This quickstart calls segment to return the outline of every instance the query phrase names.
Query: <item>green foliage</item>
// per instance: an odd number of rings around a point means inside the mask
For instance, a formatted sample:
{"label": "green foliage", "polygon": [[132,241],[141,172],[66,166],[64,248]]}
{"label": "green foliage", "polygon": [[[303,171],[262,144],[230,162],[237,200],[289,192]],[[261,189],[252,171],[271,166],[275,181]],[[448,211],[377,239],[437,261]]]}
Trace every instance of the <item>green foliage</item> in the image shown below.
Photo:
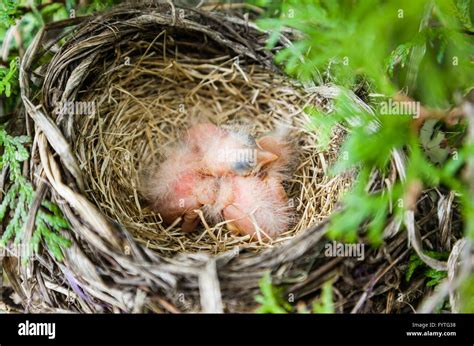
{"label": "green foliage", "polygon": [[21,16],[21,13],[18,8],[18,1],[14,0],[3,0],[0,4],[0,27],[3,27],[8,28],[8,26],[13,25],[15,24],[15,20]]}
{"label": "green foliage", "polygon": [[[257,295],[255,299],[261,306],[255,311],[258,313],[269,313],[276,314],[289,313],[293,311],[293,307],[286,301],[282,297],[282,289],[273,286],[270,273],[268,271],[259,282],[261,294]],[[312,313],[316,313],[320,314],[327,313],[333,313],[335,312],[333,300],[332,282],[327,282],[323,285],[320,298],[313,303],[312,309]],[[306,309],[302,311],[297,311],[300,313],[310,313]]]}
{"label": "green foliage", "polygon": [[[410,137],[410,117],[380,116],[372,114],[353,103],[347,93],[343,93],[334,103],[334,112],[329,116],[314,109],[310,111],[314,121],[314,129],[323,140],[321,145],[325,146],[325,138],[322,133],[332,133],[332,129],[337,123],[342,123],[351,131],[342,147],[339,161],[331,169],[331,174],[337,174],[357,167],[358,177],[351,191],[343,197],[343,202],[346,208],[342,213],[337,213],[332,217],[330,235],[352,242],[357,239],[358,228],[368,221],[368,236],[374,244],[380,243],[382,231],[387,217],[391,212],[398,213],[402,211],[397,204],[390,209],[391,201],[401,200],[403,196],[402,182],[398,182],[392,189],[390,194],[383,191],[370,194],[365,191],[374,167],[382,172],[387,170],[392,149],[402,149],[405,143],[406,137],[398,135],[402,133]],[[432,165],[426,160],[421,160],[416,162],[418,174],[422,172]]]}
{"label": "green foliage", "polygon": [[[330,173],[353,172],[357,177],[351,190],[342,197],[343,209],[330,218],[330,235],[351,242],[356,240],[362,227],[367,230],[366,236],[376,245],[381,243],[383,230],[390,215],[401,220],[406,209],[417,197],[421,189],[441,187],[455,191],[464,220],[465,234],[474,239],[474,206],[468,182],[463,179],[461,168],[474,159],[474,143],[466,141],[466,122],[451,127],[436,120],[427,120],[419,133],[412,115],[399,112],[388,113],[382,108],[396,93],[402,93],[425,107],[449,109],[459,105],[461,98],[473,87],[474,73],[474,39],[472,21],[474,5],[472,0],[383,1],[379,0],[356,1],[346,0],[284,0],[270,3],[263,2],[267,10],[258,23],[264,29],[269,30],[268,48],[275,45],[281,32],[289,27],[300,33],[295,41],[277,54],[276,61],[284,67],[287,73],[305,82],[310,80],[320,84],[337,84],[345,90],[335,100],[330,115],[311,107],[305,111],[312,116],[314,130],[318,135],[318,144],[325,149],[332,136],[334,128],[341,124],[349,130],[337,161]],[[395,149],[406,155],[406,179],[396,181],[393,186],[370,193],[367,189],[376,170],[382,175],[390,170],[390,157]],[[429,286],[437,285],[447,274],[427,268],[417,256],[412,256],[407,274],[408,281],[416,270],[422,270]],[[373,113],[359,106],[349,95],[348,89],[357,90],[361,80],[370,88],[361,96],[373,108]],[[430,253],[435,259],[440,256],[435,253]]]}
{"label": "green foliage", "polygon": [[471,275],[463,284],[460,290],[461,306],[461,313],[474,313],[474,275]]}
{"label": "green foliage", "polygon": [[[424,105],[452,107],[457,95],[463,94],[471,86],[474,79],[474,51],[473,36],[463,32],[472,29],[471,18],[472,1],[457,1],[447,0],[419,2],[410,0],[392,1],[362,1],[289,0],[280,2],[279,10],[271,9],[272,18],[267,17],[259,21],[261,27],[274,31],[267,42],[270,47],[276,43],[279,34],[286,26],[296,29],[304,35],[277,55],[276,60],[283,65],[288,73],[302,80],[312,79],[318,83],[329,82],[353,89],[362,78],[370,83],[370,92],[385,95],[383,99],[387,103],[392,95],[401,90]],[[374,115],[359,106],[344,91],[334,102],[334,111],[328,115],[316,109],[306,110],[312,115],[320,146],[325,148],[336,124],[343,124],[350,130],[332,172],[356,171],[357,178],[351,191],[343,197],[344,210],[332,217],[330,235],[355,242],[360,226],[368,224],[368,237],[378,245],[389,214],[401,217],[405,209],[405,198],[414,192],[410,190],[416,184],[426,187],[446,186],[459,194],[465,221],[466,233],[474,236],[474,208],[471,204],[468,186],[461,178],[459,171],[468,156],[474,153],[472,143],[462,143],[466,125],[458,127],[453,134],[444,133],[435,121],[426,123],[420,136],[414,129],[413,117],[408,114],[387,114],[382,111],[382,104],[371,102]],[[407,181],[399,181],[389,190],[370,194],[366,191],[374,168],[383,174],[389,167],[391,153],[397,149],[407,154]],[[445,144],[455,142],[459,147],[452,156]]]}
{"label": "green foliage", "polygon": [[[79,0],[36,0],[32,1],[28,0],[2,0],[0,7],[0,43],[3,43],[6,33],[12,26],[16,24],[23,42],[23,48],[29,45],[37,32],[46,23],[66,19],[72,16],[89,14],[93,12],[105,10],[113,5],[121,2],[121,0],[93,0],[86,6],[79,6]],[[12,40],[9,47],[13,55],[17,55],[18,46],[16,41]]]}
{"label": "green foliage", "polygon": [[[465,88],[471,85],[474,68],[471,62],[474,51],[472,36],[461,34],[462,25],[470,27],[470,1],[413,1],[409,0],[389,1],[368,0],[355,2],[343,0],[336,1],[326,0],[283,0],[276,18],[267,18],[259,21],[260,27],[274,31],[269,41],[269,47],[274,44],[279,33],[286,27],[295,28],[303,34],[303,38],[279,53],[276,58],[277,62],[284,64],[287,72],[305,80],[310,79],[334,83],[349,88],[355,87],[358,76],[362,75],[372,82],[376,91],[390,95],[404,87],[408,71],[419,73],[413,92],[424,103],[430,105],[446,105],[446,100],[451,99],[453,91]],[[397,65],[400,78],[395,80],[390,79]],[[419,25],[424,19],[433,24],[424,26]],[[416,59],[409,59],[412,52],[419,53]],[[322,77],[316,71],[324,71]],[[430,79],[431,83],[426,83],[425,77]],[[420,65],[413,66],[416,60]]]}
{"label": "green foliage", "polygon": [[261,292],[261,294],[255,297],[256,301],[262,305],[255,311],[258,313],[273,313],[271,314],[287,313],[292,310],[292,306],[282,298],[282,290],[277,288],[272,285],[271,276],[268,271],[262,278],[259,283]]}
{"label": "green foliage", "polygon": [[0,244],[3,245],[14,236],[17,243],[21,240],[22,225],[26,222],[27,216],[27,207],[29,202],[33,197],[33,189],[21,173],[21,163],[27,159],[29,155],[27,151],[23,145],[28,141],[28,138],[23,136],[19,137],[10,137],[3,128],[0,128],[0,144],[3,148],[3,153],[0,158],[0,170],[9,165],[10,174],[9,174],[11,185],[4,195],[0,208],[0,221],[4,220],[8,210],[12,210],[12,217],[5,230],[1,239]]}
{"label": "green foliage", "polygon": [[[7,33],[15,24],[21,38],[22,47],[18,47],[18,42],[14,39],[10,40],[8,46],[10,61],[9,66],[0,66],[0,96],[5,96],[4,112],[13,112],[16,105],[16,98],[19,94],[18,71],[19,48],[25,49],[31,42],[36,34],[45,23],[65,19],[75,15],[87,14],[95,11],[104,10],[112,5],[121,2],[117,0],[109,0],[105,1],[93,0],[85,7],[78,7],[78,0],[57,1],[53,0],[2,0],[0,4],[0,44],[4,46]],[[7,224],[0,241],[0,246],[6,246],[12,239],[17,245],[22,239],[24,227],[28,217],[28,212],[35,195],[32,185],[21,173],[21,164],[28,159],[28,152],[24,146],[29,139],[23,136],[15,137],[8,135],[4,128],[0,126],[0,146],[3,150],[0,160],[0,168],[9,167],[9,175],[8,190],[4,191],[0,206],[0,222],[6,220]],[[36,215],[35,226],[31,241],[32,248],[36,253],[42,240],[51,253],[60,261],[63,256],[61,249],[70,245],[70,241],[61,235],[62,230],[68,229],[69,225],[55,204],[44,200]]]}
{"label": "green foliage", "polygon": [[[381,235],[388,215],[393,214],[400,218],[406,207],[404,203],[405,196],[410,194],[410,186],[417,182],[432,187],[444,185],[458,192],[466,222],[466,233],[473,236],[474,214],[467,184],[456,174],[465,162],[467,154],[472,154],[472,144],[459,148],[455,155],[448,156],[446,151],[439,147],[440,139],[444,140],[444,134],[433,134],[433,127],[426,128],[428,135],[422,134],[421,138],[410,126],[411,117],[379,114],[372,114],[355,105],[347,95],[343,94],[336,100],[333,113],[329,116],[315,110],[310,111],[313,116],[315,129],[321,129],[321,133],[333,128],[338,123],[343,123],[348,127],[350,132],[342,147],[340,158],[331,171],[335,174],[357,168],[358,176],[351,191],[342,198],[346,208],[343,212],[335,215],[331,221],[331,235],[350,241],[355,241],[358,229],[364,223],[368,223],[368,236],[375,245],[381,242]],[[390,154],[395,149],[405,150],[407,157],[406,181],[398,181],[392,186],[390,191],[380,191],[369,194],[366,189],[374,168],[383,173],[388,169]],[[445,164],[436,165],[434,159]]]}
{"label": "green foliage", "polygon": [[17,85],[18,83],[17,64],[15,60],[11,60],[10,63],[9,68],[0,66],[0,96],[4,93],[6,97],[10,97],[12,93],[12,90],[16,90]]}
{"label": "green foliage", "polygon": [[428,286],[434,286],[438,285],[441,281],[447,277],[447,272],[443,271],[439,271],[431,268],[425,272],[426,277],[430,279],[429,280],[426,284]]}
{"label": "green foliage", "polygon": [[[0,222],[4,221],[9,214],[10,216],[7,225],[0,240],[0,246],[5,247],[12,238],[17,245],[22,239],[24,231],[24,227],[28,218],[28,210],[34,199],[35,194],[31,183],[22,175],[21,170],[22,163],[29,158],[29,154],[24,145],[30,140],[25,136],[12,137],[4,129],[0,127],[0,145],[3,149],[3,153],[0,157],[0,169],[9,168],[9,181],[5,186],[9,186],[3,197],[0,206]],[[63,237],[60,233],[62,230],[70,228],[67,222],[63,217],[58,207],[48,201],[43,201],[42,208],[38,210],[35,221],[36,228],[33,234],[31,244],[34,251],[37,252],[42,238],[51,252],[59,261],[63,258],[61,247],[66,247],[70,245],[70,241]]]}
{"label": "green foliage", "polygon": [[456,12],[456,14],[465,29],[470,32],[474,32],[474,28],[472,25],[472,20],[470,15],[468,14],[472,13],[472,2],[469,0],[456,0],[455,3],[454,9]]}
{"label": "green foliage", "polygon": [[[416,254],[412,254],[409,261],[408,268],[405,274],[405,278],[407,282],[410,281],[416,271],[423,270],[424,275],[428,280],[426,283],[427,286],[434,286],[438,285],[441,281],[447,277],[447,271],[439,271],[431,268],[426,265]],[[431,257],[440,260],[447,260],[449,256],[449,253],[441,253],[433,251],[427,251],[426,254]]]}
{"label": "green foliage", "polygon": [[399,65],[404,68],[408,60],[411,51],[413,47],[413,42],[407,42],[409,43],[401,44],[394,49],[390,54],[386,62],[386,69],[390,77],[393,77],[394,70],[397,65]]}
{"label": "green foliage", "polygon": [[334,305],[333,300],[333,296],[332,283],[330,282],[326,282],[323,286],[320,301],[317,301],[313,303],[313,313],[323,314],[324,313],[335,313]]}
{"label": "green foliage", "polygon": [[102,11],[113,6],[113,5],[118,4],[122,1],[120,0],[93,0],[86,9],[85,9],[87,13],[99,11]]}

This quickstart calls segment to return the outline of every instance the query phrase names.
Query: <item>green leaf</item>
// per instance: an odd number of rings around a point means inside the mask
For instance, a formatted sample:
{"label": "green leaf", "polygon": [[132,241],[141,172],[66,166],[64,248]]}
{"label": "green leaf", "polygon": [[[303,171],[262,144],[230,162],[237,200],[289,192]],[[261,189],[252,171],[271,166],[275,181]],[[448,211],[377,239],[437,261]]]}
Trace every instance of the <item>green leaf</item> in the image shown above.
{"label": "green leaf", "polygon": [[461,309],[460,313],[470,313],[470,314],[474,313],[474,275],[471,274],[462,284],[460,290]]}
{"label": "green leaf", "polygon": [[0,27],[4,27],[6,29],[11,25],[15,25],[15,19],[19,18],[21,16],[21,12],[18,9],[19,4],[18,1],[12,0],[2,0],[2,2],[0,2]]}
{"label": "green leaf", "polygon": [[407,282],[409,282],[417,268],[424,265],[424,263],[416,254],[412,254],[409,261],[408,268],[405,274],[405,278]]}
{"label": "green leaf", "polygon": [[440,271],[430,268],[425,271],[425,276],[430,279],[425,285],[429,287],[438,285],[441,281],[447,277],[447,272],[445,271]]}
{"label": "green leaf", "polygon": [[17,64],[15,60],[11,60],[10,63],[9,68],[4,67],[0,65],[0,96],[3,92],[7,97],[10,97],[12,93],[12,86],[17,87],[18,83],[18,71]]}
{"label": "green leaf", "polygon": [[261,292],[261,295],[256,295],[255,300],[262,305],[255,311],[258,313],[270,313],[274,314],[287,313],[292,309],[291,305],[283,300],[281,297],[281,289],[276,288],[272,285],[271,276],[268,271],[261,279],[259,284]]}
{"label": "green leaf", "polygon": [[472,19],[471,21],[472,15],[472,0],[456,0],[454,1],[455,7],[455,12],[457,17],[465,28],[466,30],[473,31],[474,29],[472,25]]}
{"label": "green leaf", "polygon": [[[415,272],[420,269],[423,269],[424,276],[429,279],[426,283],[427,286],[434,286],[439,284],[443,279],[447,277],[447,271],[440,271],[430,268],[414,253],[410,257],[410,258],[407,270],[405,274],[405,278],[408,283],[411,280]],[[445,260],[449,257],[449,253],[443,252],[427,251],[426,254],[431,257],[440,260]]]}
{"label": "green leaf", "polygon": [[[2,126],[0,129],[0,143],[3,147],[3,152],[0,158],[2,166],[8,165],[10,173],[6,182],[7,190],[0,205],[0,221],[4,220],[7,214],[11,214],[0,242],[0,246],[6,246],[8,242],[13,240],[16,245],[22,241],[24,232],[23,230],[28,218],[28,211],[35,197],[35,193],[32,184],[22,174],[21,163],[29,158],[29,153],[25,146],[29,142],[29,138],[25,136],[15,137],[9,135]],[[36,214],[35,227],[30,245],[35,252],[39,251],[42,240],[48,249],[56,259],[60,260],[63,258],[62,249],[70,246],[71,242],[59,233],[69,228],[69,225],[58,207],[49,201],[45,200],[41,202],[45,209],[39,209]]]}
{"label": "green leaf", "polygon": [[396,65],[400,65],[403,69],[404,68],[408,58],[413,45],[412,41],[407,43],[401,44],[396,48],[396,49],[391,52],[387,62],[386,65],[386,69],[390,77],[394,77],[393,76],[394,69]]}
{"label": "green leaf", "polygon": [[335,313],[335,310],[333,300],[333,295],[332,284],[331,282],[327,282],[323,285],[320,300],[313,303],[313,311],[314,313],[323,314],[331,314]]}

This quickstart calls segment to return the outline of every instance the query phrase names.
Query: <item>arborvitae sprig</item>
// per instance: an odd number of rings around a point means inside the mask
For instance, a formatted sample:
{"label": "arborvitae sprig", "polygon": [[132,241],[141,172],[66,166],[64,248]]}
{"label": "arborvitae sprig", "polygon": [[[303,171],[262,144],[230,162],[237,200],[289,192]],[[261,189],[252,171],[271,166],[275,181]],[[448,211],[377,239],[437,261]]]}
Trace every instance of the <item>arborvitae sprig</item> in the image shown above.
{"label": "arborvitae sprig", "polygon": [[13,89],[14,91],[18,82],[17,77],[18,77],[17,72],[17,64],[15,60],[11,60],[9,67],[0,66],[0,95],[4,93],[6,97],[10,97]]}
{"label": "arborvitae sprig", "polygon": [[3,0],[0,4],[0,27],[4,27],[7,28],[11,25],[15,25],[15,20],[21,16],[23,14],[18,10],[19,2],[20,1],[14,0]]}
{"label": "arborvitae sprig", "polygon": [[[4,231],[0,239],[0,246],[6,246],[12,239],[15,244],[19,244],[23,238],[24,234],[24,228],[28,218],[28,211],[33,202],[35,195],[33,187],[29,181],[22,175],[21,170],[22,163],[29,158],[29,154],[24,145],[30,140],[25,136],[14,137],[9,135],[4,128],[0,127],[0,145],[3,149],[3,153],[0,157],[0,169],[8,168],[8,181],[4,182],[7,188],[0,206],[0,222],[4,221],[7,215],[10,216]],[[50,202],[46,200],[42,202],[42,207],[37,212],[35,222],[35,228],[30,245],[35,252],[39,252],[39,245],[42,239],[47,247],[56,259],[61,260],[63,256],[61,248],[64,248],[70,245],[70,241],[60,234],[62,231],[68,229],[69,225],[62,215],[58,207]]]}
{"label": "arborvitae sprig", "polygon": [[[354,88],[360,78],[371,81],[369,93],[384,96],[385,101],[400,91],[423,106],[440,109],[452,109],[471,86],[474,79],[474,39],[471,20],[472,0],[388,1],[369,0],[356,2],[339,0],[286,0],[281,2],[276,18],[266,18],[259,22],[262,27],[273,32],[269,40],[269,46],[275,45],[279,34],[286,26],[296,29],[302,34],[289,46],[278,53],[276,59],[288,73],[304,81],[312,80],[317,83],[332,82],[348,89]],[[356,240],[361,225],[368,224],[368,234],[374,243],[381,243],[383,229],[390,214],[401,215],[406,207],[404,200],[414,186],[433,188],[442,185],[457,193],[464,218],[466,234],[474,238],[474,209],[468,185],[460,172],[468,157],[474,155],[473,144],[465,142],[466,124],[445,132],[440,124],[427,123],[420,136],[412,127],[414,120],[410,115],[384,113],[374,98],[366,97],[375,111],[375,116],[358,106],[343,92],[334,103],[334,111],[329,116],[314,109],[307,110],[313,117],[319,141],[323,146],[329,142],[334,126],[340,122],[350,129],[340,153],[340,158],[334,168],[334,173],[356,169],[358,176],[353,188],[344,197],[344,210],[332,217],[332,234],[350,241]],[[406,153],[406,179],[395,183],[390,189],[370,194],[366,190],[374,168],[383,173],[389,168],[391,154],[395,149]],[[446,151],[446,143],[453,146]],[[270,17],[276,12],[273,7]]]}

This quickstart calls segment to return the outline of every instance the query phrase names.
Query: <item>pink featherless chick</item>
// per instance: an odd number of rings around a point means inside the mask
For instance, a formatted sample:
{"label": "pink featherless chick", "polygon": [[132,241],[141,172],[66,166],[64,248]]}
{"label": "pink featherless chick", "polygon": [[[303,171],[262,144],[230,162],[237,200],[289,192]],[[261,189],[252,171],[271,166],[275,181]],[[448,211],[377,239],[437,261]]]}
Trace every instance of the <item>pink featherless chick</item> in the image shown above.
{"label": "pink featherless chick", "polygon": [[[198,215],[194,210],[214,203],[216,192],[219,187],[217,177],[228,175],[242,174],[243,170],[236,162],[220,158],[221,149],[229,152],[233,150],[237,151],[246,149],[251,140],[242,133],[237,134],[220,128],[210,123],[203,123],[192,126],[187,132],[185,138],[176,145],[168,149],[164,160],[153,174],[149,177],[144,189],[144,194],[151,203],[152,209],[160,214],[166,224],[172,224],[178,217],[183,217],[181,228],[186,232],[192,232],[199,223]],[[270,160],[276,159],[275,155],[269,153]],[[263,153],[263,159],[268,160]],[[259,157],[262,161],[262,153]]]}
{"label": "pink featherless chick", "polygon": [[257,139],[256,144],[259,149],[274,154],[277,158],[269,162],[257,172],[255,177],[242,177],[234,178],[232,182],[232,202],[223,208],[223,216],[225,220],[230,221],[228,228],[235,233],[254,236],[260,230],[271,239],[288,230],[290,223],[290,210],[287,195],[282,182],[287,179],[294,155],[294,149],[288,139],[289,135],[288,127],[278,126],[276,130]]}
{"label": "pink featherless chick", "polygon": [[199,219],[198,215],[194,210],[201,208],[204,204],[210,204],[214,203],[215,196],[217,189],[217,181],[211,177],[205,176],[199,173],[198,169],[199,165],[189,148],[181,144],[171,149],[167,154],[165,161],[161,163],[157,170],[149,177],[144,189],[144,194],[151,203],[153,211],[159,213],[166,224],[171,224],[179,217],[183,217],[181,228],[185,232],[190,232],[194,230],[199,223]]}
{"label": "pink featherless chick", "polygon": [[228,228],[235,233],[254,235],[259,229],[272,238],[288,228],[289,220],[286,204],[287,197],[282,185],[285,169],[290,159],[291,151],[282,134],[275,133],[262,137],[256,141],[243,131],[229,131],[208,123],[202,123],[193,126],[187,131],[185,139],[169,150],[165,160],[148,180],[143,194],[152,202],[153,211],[160,213],[165,223],[171,224],[179,217],[183,217],[182,230],[186,232],[192,232],[199,223],[198,215],[194,210],[202,208],[216,221],[224,219],[230,221]]}
{"label": "pink featherless chick", "polygon": [[258,172],[265,166],[278,159],[278,156],[267,150],[260,148],[255,141],[249,134],[242,130],[226,130],[209,123],[196,124],[187,131],[186,143],[197,156],[200,157],[201,163],[200,171],[204,174],[219,177],[230,175],[239,175],[243,176]]}
{"label": "pink featherless chick", "polygon": [[288,140],[288,128],[280,126],[277,130],[256,140],[257,150],[275,155],[260,166],[251,170],[249,175],[224,176],[220,181],[217,197],[214,204],[206,208],[208,214],[217,221],[224,220],[228,221],[227,228],[235,234],[257,236],[263,239],[273,239],[288,229],[290,224],[290,209],[288,205],[288,199],[282,183],[287,177],[294,154],[293,148]]}
{"label": "pink featherless chick", "polygon": [[219,216],[228,222],[226,227],[235,234],[242,235],[249,235],[264,240],[273,239],[288,229],[290,224],[290,215],[288,206],[286,193],[279,179],[270,177],[263,178],[255,176],[233,176],[220,179],[219,191],[215,202],[209,211],[210,215]]}

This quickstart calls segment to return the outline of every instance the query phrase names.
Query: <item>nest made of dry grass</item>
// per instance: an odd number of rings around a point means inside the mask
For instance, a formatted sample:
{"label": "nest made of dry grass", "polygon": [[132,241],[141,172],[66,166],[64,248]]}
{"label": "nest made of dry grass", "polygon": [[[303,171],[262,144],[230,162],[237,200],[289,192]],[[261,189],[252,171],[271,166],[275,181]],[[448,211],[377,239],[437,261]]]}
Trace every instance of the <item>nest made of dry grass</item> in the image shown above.
{"label": "nest made of dry grass", "polygon": [[[111,312],[253,311],[261,277],[269,272],[274,284],[284,286],[284,293],[301,302],[312,300],[326,281],[333,281],[336,312],[409,312],[428,290],[420,279],[407,285],[402,277],[411,251],[407,246],[407,236],[419,248],[444,243],[433,229],[441,226],[435,219],[437,202],[427,195],[420,200],[416,215],[412,213],[407,220],[408,233],[400,232],[400,220],[390,220],[385,231],[386,243],[377,249],[369,249],[364,260],[325,257],[323,251],[328,230],[327,218],[348,181],[347,177],[330,177],[324,173],[334,159],[342,136],[337,132],[328,151],[316,149],[317,135],[308,129],[309,120],[303,110],[307,104],[330,109],[331,99],[339,92],[335,86],[294,85],[273,63],[273,53],[289,42],[283,35],[273,52],[265,49],[267,34],[256,29],[246,16],[235,13],[179,8],[170,3],[145,2],[121,6],[109,12],[86,18],[75,18],[50,25],[38,34],[22,59],[20,78],[27,133],[34,138],[28,172],[38,192],[30,214],[34,215],[44,195],[56,202],[72,227],[65,234],[73,244],[64,251],[64,261],[57,261],[44,246],[36,259],[20,269],[18,258],[8,257],[3,260],[4,269],[25,311],[45,312],[50,311]],[[191,236],[183,236],[177,228],[164,229],[156,216],[149,213],[137,191],[139,169],[166,144],[173,141],[193,116],[201,116],[203,112],[217,124],[244,123],[257,135],[273,128],[277,120],[288,122],[295,131],[300,150],[294,178],[288,185],[288,192],[295,202],[298,223],[274,245],[253,244],[232,236],[218,227],[202,230]],[[454,265],[463,252],[452,211],[453,199],[449,198],[442,217],[442,237],[455,243],[450,260],[450,280],[455,280]],[[385,175],[375,172],[368,192],[389,189],[405,172],[403,153],[394,152],[391,171]],[[98,106],[92,116],[76,116],[55,111],[58,102],[92,101]],[[33,230],[31,223],[25,230],[26,240]],[[433,263],[443,268],[447,263]],[[354,96],[362,107],[369,108]]]}
{"label": "nest made of dry grass", "polygon": [[[273,246],[324,220],[332,211],[342,193],[350,184],[351,175],[330,176],[327,170],[336,158],[343,135],[342,129],[335,132],[329,147],[323,152],[305,107],[318,107],[320,100],[317,94],[309,94],[286,78],[275,74],[256,64],[240,66],[238,60],[227,55],[211,58],[199,57],[194,51],[184,52],[179,40],[161,32],[152,43],[140,41],[121,48],[128,59],[125,66],[122,62],[126,58],[120,54],[96,83],[80,99],[96,103],[97,113],[77,118],[78,133],[72,150],[78,154],[78,161],[86,182],[88,196],[105,214],[125,227],[143,245],[166,256],[189,252],[207,252],[215,254],[230,250],[235,246],[256,249]],[[204,227],[191,234],[183,234],[176,222],[171,226],[163,224],[159,215],[151,211],[139,191],[144,170],[163,158],[164,148],[180,140],[184,130],[196,121],[209,121],[219,125],[243,127],[257,136],[271,131],[282,124],[290,128],[292,141],[295,148],[295,170],[286,184],[294,223],[290,229],[272,242],[249,241],[249,237],[236,236],[226,230],[224,222],[212,227],[202,215]]]}

